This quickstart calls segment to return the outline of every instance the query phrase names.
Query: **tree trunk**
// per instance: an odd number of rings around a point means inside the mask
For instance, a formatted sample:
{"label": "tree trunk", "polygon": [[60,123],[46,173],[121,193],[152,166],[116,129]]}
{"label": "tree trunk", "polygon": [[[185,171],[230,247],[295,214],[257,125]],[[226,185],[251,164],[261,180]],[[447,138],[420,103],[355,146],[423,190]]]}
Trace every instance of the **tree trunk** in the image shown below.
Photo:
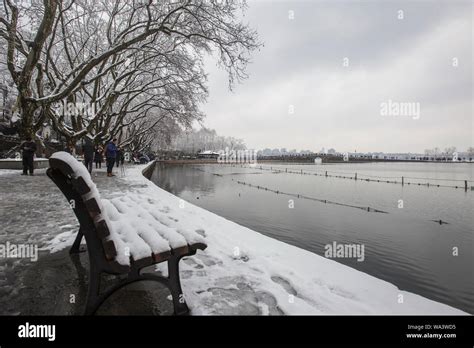
{"label": "tree trunk", "polygon": [[20,105],[21,121],[20,123],[19,134],[22,140],[28,137],[34,138],[34,114],[37,107],[32,103],[24,98],[20,96]]}

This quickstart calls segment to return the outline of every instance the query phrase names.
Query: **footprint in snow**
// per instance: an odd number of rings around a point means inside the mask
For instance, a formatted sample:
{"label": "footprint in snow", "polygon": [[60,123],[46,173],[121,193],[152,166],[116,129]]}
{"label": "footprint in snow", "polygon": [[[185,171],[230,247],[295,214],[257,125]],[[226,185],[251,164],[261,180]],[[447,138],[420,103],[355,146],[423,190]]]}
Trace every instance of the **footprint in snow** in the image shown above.
{"label": "footprint in snow", "polygon": [[284,288],[286,292],[290,294],[295,296],[297,295],[297,291],[294,288],[289,281],[279,276],[272,276],[271,279],[274,282],[278,284]]}
{"label": "footprint in snow", "polygon": [[205,238],[206,236],[205,230],[203,229],[197,229],[194,231],[200,235]]}
{"label": "footprint in snow", "polygon": [[184,279],[188,279],[192,277],[204,277],[208,274],[206,272],[202,270],[198,271],[188,270],[183,270],[185,271],[181,271],[181,278]]}
{"label": "footprint in snow", "polygon": [[215,258],[202,253],[198,254],[197,253],[194,257],[200,260],[204,265],[208,267],[216,265],[222,265],[222,261]]}
{"label": "footprint in snow", "polygon": [[167,206],[163,207],[162,209],[158,210],[163,213],[168,213],[170,212],[170,208]]}
{"label": "footprint in snow", "polygon": [[281,315],[285,313],[278,307],[276,298],[271,294],[265,291],[259,290],[245,283],[237,283],[238,287],[225,287],[219,286],[208,288],[205,293],[213,295],[202,298],[202,302],[204,306],[209,308],[213,314],[234,315]]}
{"label": "footprint in snow", "polygon": [[186,258],[182,260],[184,261],[183,262],[188,265],[195,269],[203,269],[204,267],[203,265],[197,262],[196,261],[194,258]]}
{"label": "footprint in snow", "polygon": [[327,288],[333,293],[339,296],[349,299],[357,299],[355,295],[338,287],[330,286]]}

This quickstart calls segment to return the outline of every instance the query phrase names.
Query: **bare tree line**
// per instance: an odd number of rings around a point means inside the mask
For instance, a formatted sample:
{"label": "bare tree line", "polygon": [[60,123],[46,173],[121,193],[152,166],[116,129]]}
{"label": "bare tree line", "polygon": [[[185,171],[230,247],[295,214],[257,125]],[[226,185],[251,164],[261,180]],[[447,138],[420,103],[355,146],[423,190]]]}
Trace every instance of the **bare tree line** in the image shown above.
{"label": "bare tree line", "polygon": [[174,135],[179,127],[190,127],[193,122],[202,120],[203,115],[198,107],[207,99],[206,76],[203,67],[203,57],[207,54],[215,56],[220,66],[228,72],[229,88],[246,77],[245,70],[252,52],[260,46],[255,31],[240,22],[240,11],[244,11],[246,6],[242,1],[192,0],[147,1],[141,0],[62,0],[24,1],[2,0],[3,5],[0,11],[0,43],[2,50],[0,57],[0,69],[7,74],[6,83],[15,87],[14,108],[20,117],[20,136],[35,136],[45,122],[49,122],[55,131],[72,144],[87,135],[99,143],[118,135],[122,144],[139,148],[150,145],[159,136],[166,138],[167,131]]}
{"label": "bare tree line", "polygon": [[[457,148],[453,146],[449,147],[447,147],[443,150],[439,149],[441,148],[436,147],[432,149],[426,149],[425,151],[425,155],[431,156],[436,159],[437,157],[444,158],[453,157],[457,152]],[[474,147],[469,147],[466,151],[466,153],[470,156],[474,156]]]}
{"label": "bare tree line", "polygon": [[203,127],[202,129],[184,132],[180,132],[167,147],[169,149],[175,151],[180,151],[189,154],[195,154],[200,151],[212,151],[216,152],[227,149],[232,150],[245,150],[246,146],[243,140],[228,136],[219,136],[215,130]]}

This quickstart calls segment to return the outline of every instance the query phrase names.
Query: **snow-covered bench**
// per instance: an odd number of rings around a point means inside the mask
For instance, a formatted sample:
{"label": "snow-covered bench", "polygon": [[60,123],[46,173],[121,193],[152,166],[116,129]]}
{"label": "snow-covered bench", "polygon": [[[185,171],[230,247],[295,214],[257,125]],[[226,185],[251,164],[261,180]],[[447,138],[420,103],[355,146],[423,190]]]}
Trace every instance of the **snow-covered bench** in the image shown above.
{"label": "snow-covered bench", "polygon": [[[187,314],[189,310],[184,299],[180,283],[178,263],[182,257],[195,254],[198,249],[206,249],[206,245],[198,234],[172,229],[159,222],[159,214],[148,199],[140,201],[140,196],[132,199],[125,196],[111,201],[102,199],[85,166],[66,152],[56,152],[49,159],[50,167],[46,173],[63,193],[72,207],[81,227],[70,252],[78,253],[83,236],[86,241],[90,264],[89,290],[84,313],[88,315],[94,314],[103,302],[113,293],[124,286],[133,282],[143,280],[155,280],[167,286],[171,292],[175,315]],[[100,285],[102,273],[128,276],[101,293]],[[142,268],[165,261],[168,265],[168,277],[147,273],[141,273]]]}

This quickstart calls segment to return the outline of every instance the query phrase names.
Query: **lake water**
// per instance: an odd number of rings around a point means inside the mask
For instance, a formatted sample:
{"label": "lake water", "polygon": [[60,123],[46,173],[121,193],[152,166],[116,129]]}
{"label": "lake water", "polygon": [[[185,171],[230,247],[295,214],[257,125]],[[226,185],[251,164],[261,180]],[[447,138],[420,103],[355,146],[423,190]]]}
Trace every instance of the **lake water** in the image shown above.
{"label": "lake water", "polygon": [[[365,258],[361,263],[354,258],[339,258],[335,260],[354,268],[390,282],[402,289],[455,307],[474,314],[473,240],[474,212],[474,192],[469,187],[474,184],[474,165],[466,163],[373,163],[321,165],[289,165],[274,163],[247,167],[215,164],[205,165],[157,165],[152,178],[157,185],[185,200],[268,236],[324,256],[326,245],[334,242],[344,244],[359,244],[364,246]],[[360,180],[367,177],[375,180],[380,177],[398,184]],[[324,176],[326,170],[329,175],[352,177],[357,172],[359,180]],[[352,206],[337,205],[304,198],[298,195]],[[460,185],[463,189],[447,187],[433,187],[433,184],[451,186]],[[464,190],[464,180],[470,180],[468,192]],[[430,181],[430,187],[416,185]],[[303,170],[307,175],[286,172],[298,172]],[[375,208],[386,213],[374,212]],[[401,185],[403,175],[405,185]]]}

